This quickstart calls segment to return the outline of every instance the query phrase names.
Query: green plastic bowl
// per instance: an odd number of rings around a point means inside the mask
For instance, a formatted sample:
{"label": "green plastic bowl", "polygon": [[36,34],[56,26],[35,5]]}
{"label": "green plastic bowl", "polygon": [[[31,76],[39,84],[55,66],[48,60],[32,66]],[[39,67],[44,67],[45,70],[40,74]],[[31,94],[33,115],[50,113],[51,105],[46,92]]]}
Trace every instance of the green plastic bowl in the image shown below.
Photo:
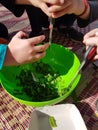
{"label": "green plastic bowl", "polygon": [[[31,66],[35,63],[30,64],[10,67],[3,67],[3,68],[0,72],[0,80],[3,87],[10,96],[21,103],[26,105],[29,106],[41,107],[43,106],[52,105],[58,103],[68,97],[76,87],[80,79],[81,75],[79,74],[74,82],[70,88],[69,90],[68,88],[69,84],[71,81],[73,77],[77,71],[79,66],[80,66],[80,62],[78,58],[73,52],[66,48],[60,45],[54,44],[55,43],[51,44],[50,48],[47,49],[47,52],[45,57],[39,61],[37,62],[40,63],[46,64],[49,66],[53,69],[53,72],[58,72],[59,74],[58,79],[59,77],[59,81],[57,80],[55,84],[58,90],[64,90],[64,93],[55,98],[47,100],[46,101],[46,97],[43,101],[37,101],[33,100],[33,98],[29,100],[29,97],[25,94],[24,93],[20,94],[17,92],[19,94],[15,94],[15,90],[18,88],[19,88],[18,91],[22,87],[17,85],[17,82],[19,82],[16,78],[20,73],[23,68],[29,68],[31,72],[34,71],[34,68]],[[42,67],[42,72],[44,68],[45,67]],[[46,91],[45,91],[41,93],[46,93]],[[37,96],[39,96],[39,93],[37,93]],[[28,89],[28,91],[32,91],[30,90]],[[25,85],[27,82],[26,80]],[[36,82],[35,82],[36,84],[38,83]],[[46,82],[45,80],[44,82]],[[34,87],[33,85],[32,87]]]}

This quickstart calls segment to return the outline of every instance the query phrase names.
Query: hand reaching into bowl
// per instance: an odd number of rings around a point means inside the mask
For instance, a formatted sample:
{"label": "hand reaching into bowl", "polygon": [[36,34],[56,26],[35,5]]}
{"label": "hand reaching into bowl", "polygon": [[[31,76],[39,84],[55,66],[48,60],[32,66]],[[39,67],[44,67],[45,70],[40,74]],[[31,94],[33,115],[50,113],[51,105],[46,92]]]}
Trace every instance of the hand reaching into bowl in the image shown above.
{"label": "hand reaching into bowl", "polygon": [[[12,39],[7,46],[7,49],[4,62],[4,66],[14,65],[18,65],[27,63],[34,62],[39,60],[45,56],[45,52],[46,50],[49,46],[49,44],[48,43],[43,45],[42,44],[38,45],[37,44],[41,43],[45,38],[45,36],[43,35],[36,37],[32,38],[28,38],[28,35],[25,33],[21,31],[17,33]],[[28,39],[23,39],[24,37]]]}

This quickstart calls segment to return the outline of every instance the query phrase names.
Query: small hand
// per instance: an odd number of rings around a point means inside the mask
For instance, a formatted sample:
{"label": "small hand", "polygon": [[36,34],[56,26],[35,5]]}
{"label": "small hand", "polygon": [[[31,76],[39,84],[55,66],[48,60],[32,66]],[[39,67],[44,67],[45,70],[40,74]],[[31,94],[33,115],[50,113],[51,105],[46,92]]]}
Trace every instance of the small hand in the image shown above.
{"label": "small hand", "polygon": [[98,59],[98,28],[97,28],[95,29],[94,29],[86,34],[85,34],[83,42],[86,46],[87,49],[88,47],[89,46],[97,46],[96,55],[94,58],[95,60]]}
{"label": "small hand", "polygon": [[55,4],[53,5],[48,9],[49,13],[52,13],[52,17],[55,18],[61,17],[62,16],[66,14],[73,14],[77,15],[81,14],[81,11],[82,13],[85,7],[83,0],[64,0],[63,4]]}
{"label": "small hand", "polygon": [[[27,34],[21,31],[17,33],[12,39],[9,43],[8,46],[5,59],[4,64],[4,65],[8,66],[6,65],[16,65],[28,63],[37,61],[44,57],[46,52],[45,52],[48,47],[49,47],[49,43],[42,45],[36,45],[42,42],[45,38],[45,36],[44,35],[32,38],[27,38],[28,36]],[[23,39],[21,38],[25,37],[28,39]]]}

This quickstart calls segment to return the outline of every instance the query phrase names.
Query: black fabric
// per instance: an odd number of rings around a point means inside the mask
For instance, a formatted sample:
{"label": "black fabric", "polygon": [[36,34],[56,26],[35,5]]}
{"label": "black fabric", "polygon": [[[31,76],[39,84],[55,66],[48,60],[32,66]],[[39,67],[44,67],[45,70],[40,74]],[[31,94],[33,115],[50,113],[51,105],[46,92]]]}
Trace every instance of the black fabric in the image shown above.
{"label": "black fabric", "polygon": [[24,6],[20,5],[16,5],[15,2],[15,0],[0,0],[0,3],[4,6],[10,11],[17,17],[19,17],[23,14],[24,10]]}
{"label": "black fabric", "polygon": [[58,25],[62,24],[67,27],[68,27],[72,26],[75,20],[76,20],[76,16],[74,14],[70,14],[70,15],[67,14],[61,17],[56,19],[56,23],[55,21],[56,26],[60,26]]}
{"label": "black fabric", "polygon": [[49,24],[48,17],[43,11],[42,13],[42,10],[36,7],[32,6],[24,6],[27,8],[25,8],[28,15],[31,27],[33,32],[37,34],[38,33],[42,30],[42,27],[48,27]]}
{"label": "black fabric", "polygon": [[0,37],[6,39],[8,39],[8,31],[5,25],[1,23],[0,24]]}
{"label": "black fabric", "polygon": [[[26,8],[25,8],[27,12],[29,19],[32,31],[32,36],[35,36],[39,34],[39,33],[42,29],[42,27],[48,28],[49,26],[49,19],[47,15],[43,12],[42,11],[41,9],[31,6],[26,6]],[[75,20],[76,20],[76,16],[72,14],[70,15],[65,15],[59,18],[55,19],[55,25],[53,26],[57,27],[61,24],[62,24],[68,27],[72,26]]]}

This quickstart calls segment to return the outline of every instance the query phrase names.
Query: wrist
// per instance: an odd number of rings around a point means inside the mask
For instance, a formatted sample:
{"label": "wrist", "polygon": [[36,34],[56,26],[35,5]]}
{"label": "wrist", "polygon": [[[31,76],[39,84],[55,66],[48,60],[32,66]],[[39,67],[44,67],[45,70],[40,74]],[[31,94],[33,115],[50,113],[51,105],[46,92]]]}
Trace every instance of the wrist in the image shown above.
{"label": "wrist", "polygon": [[86,11],[87,12],[89,5],[87,0],[83,0],[84,7],[83,11],[79,14],[76,16],[81,17],[84,15],[85,15]]}
{"label": "wrist", "polygon": [[24,5],[31,5],[30,1],[29,0],[23,1],[25,0],[15,0],[15,4]]}

